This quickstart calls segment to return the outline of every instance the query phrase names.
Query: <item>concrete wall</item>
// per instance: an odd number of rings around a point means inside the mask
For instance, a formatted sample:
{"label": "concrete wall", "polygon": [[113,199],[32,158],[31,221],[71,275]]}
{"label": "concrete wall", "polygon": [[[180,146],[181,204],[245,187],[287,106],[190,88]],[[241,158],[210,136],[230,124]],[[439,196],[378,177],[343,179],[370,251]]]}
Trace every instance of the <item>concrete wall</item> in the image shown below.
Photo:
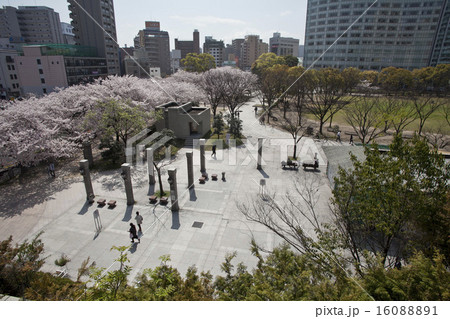
{"label": "concrete wall", "polygon": [[24,48],[25,56],[19,56],[15,58],[18,77],[20,82],[21,92],[23,94],[33,93],[31,94],[41,95],[52,92],[57,87],[67,87],[68,85],[63,56],[41,56],[39,47],[30,47],[28,48]]}
{"label": "concrete wall", "polygon": [[[211,124],[211,112],[209,108],[199,107],[193,107],[191,102],[181,106],[177,106],[173,102],[168,104],[157,107],[157,110],[162,110],[164,118],[158,121],[156,125],[157,130],[160,131],[165,128],[172,130],[178,138],[186,138],[192,135],[198,134],[202,136],[210,130]],[[197,129],[197,133],[191,131],[192,127]]]}

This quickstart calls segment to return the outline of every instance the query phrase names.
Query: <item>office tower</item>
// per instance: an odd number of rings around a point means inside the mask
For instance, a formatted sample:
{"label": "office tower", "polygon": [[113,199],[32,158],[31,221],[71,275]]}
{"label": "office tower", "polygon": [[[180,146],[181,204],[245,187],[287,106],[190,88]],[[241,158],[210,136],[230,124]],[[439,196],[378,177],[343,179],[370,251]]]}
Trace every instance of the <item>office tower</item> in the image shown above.
{"label": "office tower", "polygon": [[187,58],[186,57],[188,53],[193,53],[200,54],[200,37],[199,32],[196,28],[193,33],[193,40],[191,41],[181,41],[177,39],[175,39],[175,50],[180,50],[181,54],[181,59]]}
{"label": "office tower", "polygon": [[28,44],[64,43],[59,16],[53,9],[42,6],[19,6],[18,9],[11,7],[3,7],[0,11],[0,37],[7,38],[12,38],[14,43],[18,38]]}
{"label": "office tower", "polygon": [[274,33],[272,38],[269,39],[269,48],[270,52],[274,53],[279,56],[291,56],[298,57],[299,53],[299,39],[289,38],[285,37],[281,37],[281,33]]}
{"label": "office tower", "polygon": [[249,35],[245,37],[245,41],[242,43],[241,50],[241,58],[239,67],[244,70],[250,70],[252,65],[257,59],[261,55],[268,52],[268,44],[263,42],[258,35]]}
{"label": "office tower", "polygon": [[435,66],[439,64],[450,64],[450,1],[446,0],[444,4],[441,14],[437,31],[434,39],[433,48],[429,64],[431,66]]}
{"label": "office tower", "polygon": [[115,22],[114,5],[112,0],[67,0],[69,4],[70,16],[72,19],[73,32],[75,35],[75,41],[77,45],[94,47],[97,48],[98,55],[106,59],[107,63],[108,74],[120,74],[119,60],[118,55],[119,47],[117,43],[116,26]]}
{"label": "office tower", "polygon": [[145,24],[146,28],[144,30],[140,30],[138,35],[135,39],[135,49],[143,48],[147,54],[149,63],[151,68],[159,67],[161,71],[161,75],[163,76],[171,74],[170,61],[170,55],[169,32],[160,30],[160,22],[154,21],[146,21]]}
{"label": "office tower", "polygon": [[225,46],[223,41],[219,41],[214,39],[210,36],[206,36],[205,41],[203,47],[203,53],[207,53],[213,56],[215,61],[216,67],[221,67],[223,66],[224,56],[224,50]]}
{"label": "office tower", "polygon": [[[330,67],[341,68],[354,67],[363,70],[380,70],[386,67],[393,66],[411,70],[428,66],[433,50],[433,45],[439,51],[439,43],[448,43],[449,32],[441,32],[437,38],[436,33],[449,27],[444,21],[449,17],[444,14],[448,7],[448,0],[381,0],[374,3],[361,0],[309,0],[307,11],[304,66],[309,68],[318,58],[315,68]],[[319,58],[328,49],[320,59]]]}

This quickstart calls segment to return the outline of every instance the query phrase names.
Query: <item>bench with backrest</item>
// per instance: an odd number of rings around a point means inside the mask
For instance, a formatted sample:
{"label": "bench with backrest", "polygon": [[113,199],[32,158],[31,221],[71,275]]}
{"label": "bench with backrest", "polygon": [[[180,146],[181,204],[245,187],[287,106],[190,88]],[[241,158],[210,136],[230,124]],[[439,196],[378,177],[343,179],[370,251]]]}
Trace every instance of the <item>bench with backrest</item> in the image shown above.
{"label": "bench with backrest", "polygon": [[308,161],[303,163],[303,167],[304,169],[308,168],[312,168],[316,171],[319,166],[319,162],[317,158],[316,160],[310,162]]}
{"label": "bench with backrest", "polygon": [[287,162],[283,161],[282,160],[281,164],[284,170],[285,169],[287,165],[290,169],[291,168],[297,169],[298,165],[298,162],[296,161],[288,160]]}

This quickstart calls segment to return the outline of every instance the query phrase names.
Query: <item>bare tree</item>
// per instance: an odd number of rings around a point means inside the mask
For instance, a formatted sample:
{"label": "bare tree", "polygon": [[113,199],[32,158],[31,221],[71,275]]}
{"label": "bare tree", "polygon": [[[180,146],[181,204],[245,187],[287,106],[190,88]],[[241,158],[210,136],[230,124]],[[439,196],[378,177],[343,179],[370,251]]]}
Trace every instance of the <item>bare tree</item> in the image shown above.
{"label": "bare tree", "polygon": [[320,179],[318,177],[298,179],[295,183],[294,191],[291,195],[288,191],[283,197],[276,194],[264,195],[258,195],[252,198],[246,203],[237,203],[238,210],[245,216],[247,220],[262,224],[271,230],[290,245],[301,254],[306,254],[320,267],[328,269],[341,258],[334,254],[339,254],[339,249],[328,249],[324,239],[328,230],[322,225],[326,220],[317,212],[316,207],[319,200],[319,195],[318,191],[321,185]]}
{"label": "bare tree", "polygon": [[386,114],[389,114],[388,119],[395,131],[397,135],[401,133],[406,127],[417,119],[417,114],[415,110],[410,105],[409,101],[404,98],[392,95],[388,95],[384,97],[385,99],[385,104],[384,106]]}
{"label": "bare tree", "polygon": [[412,100],[414,107],[417,114],[417,118],[419,119],[419,129],[418,134],[421,135],[426,121],[430,118],[429,117],[445,104],[444,100],[440,99],[436,99],[436,98],[430,95],[412,95],[410,99]]}
{"label": "bare tree", "polygon": [[217,109],[223,99],[224,89],[224,83],[223,72],[219,69],[212,69],[202,74],[199,83],[200,86],[203,90],[205,94],[207,99],[210,104],[213,111],[213,116],[216,116]]}
{"label": "bare tree", "polygon": [[368,94],[357,98],[352,105],[345,109],[345,116],[347,123],[351,125],[357,135],[362,142],[364,144],[368,143],[383,133],[388,129],[389,122],[386,120],[387,118],[385,111],[381,105],[379,97]]}
{"label": "bare tree", "polygon": [[235,118],[235,112],[244,104],[250,99],[251,93],[255,88],[256,83],[257,79],[256,75],[236,69],[228,67],[218,69],[222,72],[223,80],[223,86],[224,90],[223,99],[224,104],[228,107],[231,117]]}

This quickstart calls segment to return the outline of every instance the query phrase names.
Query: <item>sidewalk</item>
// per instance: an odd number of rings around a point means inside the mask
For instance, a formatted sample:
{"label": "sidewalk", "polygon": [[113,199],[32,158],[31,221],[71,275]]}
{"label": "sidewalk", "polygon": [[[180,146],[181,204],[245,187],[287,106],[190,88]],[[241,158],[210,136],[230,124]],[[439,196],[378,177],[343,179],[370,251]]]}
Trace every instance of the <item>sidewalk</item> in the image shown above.
{"label": "sidewalk", "polygon": [[[188,191],[186,153],[192,149],[182,149],[168,168],[177,168],[180,213],[174,214],[166,207],[150,204],[148,198],[153,189],[148,185],[146,166],[132,167],[132,177],[135,205],[127,206],[123,182],[119,171],[95,174],[91,176],[96,197],[117,201],[117,207],[110,209],[106,206],[100,209],[96,204],[90,206],[85,204],[85,191],[81,176],[77,176],[44,200],[13,214],[3,211],[0,226],[0,240],[6,239],[12,233],[15,242],[20,242],[44,231],[41,237],[45,245],[45,255],[49,256],[43,268],[44,271],[54,272],[59,268],[53,262],[64,253],[72,260],[67,265],[69,277],[75,278],[82,261],[88,257],[100,267],[112,270],[118,266],[114,261],[118,253],[110,250],[112,246],[131,245],[128,235],[129,222],[133,222],[137,210],[144,217],[141,244],[134,244],[128,251],[132,272],[129,278],[130,282],[146,268],[153,268],[160,264],[159,256],[170,255],[172,265],[184,276],[188,267],[195,265],[199,271],[210,271],[214,276],[221,274],[220,267],[227,253],[238,252],[234,264],[242,262],[251,269],[255,266],[257,261],[250,251],[250,242],[253,236],[259,245],[268,250],[272,249],[281,243],[281,239],[266,228],[256,223],[246,221],[237,208],[236,203],[250,200],[260,192],[260,180],[265,178],[267,191],[283,194],[293,188],[293,175],[303,180],[313,176],[320,176],[322,183],[320,190],[322,196],[317,209],[325,215],[328,211],[328,198],[332,195],[325,176],[326,160],[320,146],[311,139],[303,137],[298,147],[301,160],[311,160],[317,152],[321,165],[318,173],[282,169],[280,163],[288,155],[288,148],[293,142],[289,134],[260,124],[255,116],[252,102],[243,107],[240,117],[243,121],[244,134],[249,139],[244,146],[227,150],[218,149],[216,158],[211,157],[210,152],[206,152],[206,168],[209,175],[218,174],[219,181],[208,180],[205,185],[199,184],[200,170],[199,150],[194,148],[195,189]],[[264,138],[263,159],[263,170],[257,170],[257,138]],[[102,230],[97,234],[94,222],[94,213],[98,209]],[[169,190],[166,173],[163,177],[165,190]],[[226,173],[226,182],[220,179],[222,171]]]}

